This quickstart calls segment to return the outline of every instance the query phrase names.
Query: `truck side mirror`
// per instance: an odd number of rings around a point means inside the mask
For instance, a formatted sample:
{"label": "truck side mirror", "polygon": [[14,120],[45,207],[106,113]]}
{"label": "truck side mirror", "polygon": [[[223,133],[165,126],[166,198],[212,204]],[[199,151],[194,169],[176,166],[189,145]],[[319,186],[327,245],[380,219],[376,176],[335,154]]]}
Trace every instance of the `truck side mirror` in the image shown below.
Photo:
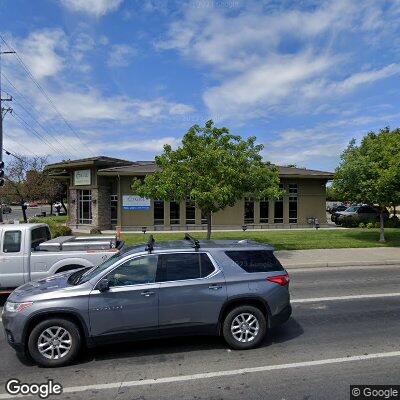
{"label": "truck side mirror", "polygon": [[109,290],[109,280],[107,278],[103,278],[98,282],[97,287],[97,288],[100,292],[104,292]]}

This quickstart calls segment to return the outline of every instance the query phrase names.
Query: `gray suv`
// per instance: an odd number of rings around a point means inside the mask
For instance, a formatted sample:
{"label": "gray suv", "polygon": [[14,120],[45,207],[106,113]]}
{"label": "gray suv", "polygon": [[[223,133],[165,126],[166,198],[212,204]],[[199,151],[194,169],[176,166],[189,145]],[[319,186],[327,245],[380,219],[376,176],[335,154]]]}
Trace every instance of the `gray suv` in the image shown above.
{"label": "gray suv", "polygon": [[269,328],[286,321],[291,315],[289,289],[289,276],[273,254],[273,247],[247,241],[220,240],[216,241],[199,241],[186,234],[185,240],[157,243],[151,238],[147,245],[139,245],[125,250],[96,267],[60,273],[48,278],[26,284],[13,291],[4,306],[2,319],[8,343],[17,351],[28,355],[41,366],[56,367],[72,362],[78,354],[81,346],[93,347],[102,343],[143,339],[167,335],[180,336],[189,334],[222,335],[230,347],[237,349],[253,348],[262,342]]}

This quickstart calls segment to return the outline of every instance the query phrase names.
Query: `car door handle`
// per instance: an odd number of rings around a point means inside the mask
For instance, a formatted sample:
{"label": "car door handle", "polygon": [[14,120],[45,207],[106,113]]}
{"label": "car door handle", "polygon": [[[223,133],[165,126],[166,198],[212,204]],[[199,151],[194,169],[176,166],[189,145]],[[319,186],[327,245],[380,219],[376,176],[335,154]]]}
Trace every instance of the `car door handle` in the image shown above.
{"label": "car door handle", "polygon": [[150,297],[150,296],[155,294],[155,292],[151,291],[144,291],[140,293],[142,294],[141,295],[146,297]]}
{"label": "car door handle", "polygon": [[220,284],[213,284],[215,285],[210,285],[209,288],[211,290],[215,290],[222,289],[222,285]]}

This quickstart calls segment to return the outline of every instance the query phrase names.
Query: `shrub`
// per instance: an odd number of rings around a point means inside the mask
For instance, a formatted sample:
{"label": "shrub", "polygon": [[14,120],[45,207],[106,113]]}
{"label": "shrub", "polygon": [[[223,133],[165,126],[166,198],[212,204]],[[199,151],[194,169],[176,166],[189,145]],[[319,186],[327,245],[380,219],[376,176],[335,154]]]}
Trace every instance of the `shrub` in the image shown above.
{"label": "shrub", "polygon": [[72,229],[64,225],[58,225],[54,224],[56,225],[50,226],[51,234],[52,232],[52,237],[55,238],[61,236],[71,236],[72,234]]}
{"label": "shrub", "polygon": [[385,223],[385,227],[392,228],[400,228],[400,219],[396,216],[391,216]]}
{"label": "shrub", "polygon": [[340,218],[339,223],[340,221],[341,226],[349,228],[359,227],[359,223],[354,217],[350,216],[344,216]]}
{"label": "shrub", "polygon": [[365,225],[362,221],[360,224],[359,222],[359,228],[365,228],[366,227],[366,223]]}
{"label": "shrub", "polygon": [[90,234],[94,235],[98,235],[102,234],[101,230],[99,229],[101,228],[95,227],[90,229]]}

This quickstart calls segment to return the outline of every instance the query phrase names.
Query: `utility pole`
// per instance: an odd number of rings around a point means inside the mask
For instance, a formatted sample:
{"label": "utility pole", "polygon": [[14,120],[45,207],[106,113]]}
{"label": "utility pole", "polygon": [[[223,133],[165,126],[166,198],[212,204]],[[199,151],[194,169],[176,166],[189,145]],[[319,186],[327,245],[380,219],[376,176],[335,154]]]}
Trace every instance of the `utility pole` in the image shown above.
{"label": "utility pole", "polygon": [[[3,101],[5,102],[12,101],[12,97],[8,96],[7,98],[3,98],[2,96],[1,73],[2,61],[1,59],[3,54],[12,54],[16,51],[2,51],[0,43],[0,187],[4,186],[5,181],[4,180],[4,172],[3,149],[3,121],[5,116],[8,112],[12,112],[12,107],[3,107]],[[2,207],[3,200],[0,195],[0,223],[4,222],[3,221],[3,205]]]}

